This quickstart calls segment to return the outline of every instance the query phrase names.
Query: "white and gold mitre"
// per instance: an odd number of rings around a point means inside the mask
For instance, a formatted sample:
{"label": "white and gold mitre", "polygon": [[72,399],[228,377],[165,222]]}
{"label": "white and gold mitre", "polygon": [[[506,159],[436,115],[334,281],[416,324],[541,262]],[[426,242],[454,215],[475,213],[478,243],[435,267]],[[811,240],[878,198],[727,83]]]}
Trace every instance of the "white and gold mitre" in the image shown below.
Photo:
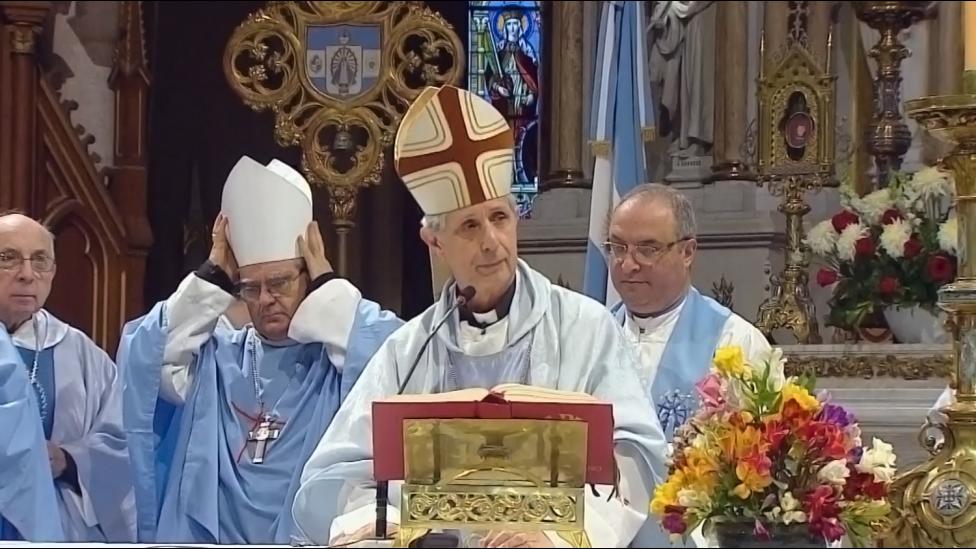
{"label": "white and gold mitre", "polygon": [[297,242],[298,237],[306,234],[307,225],[313,220],[313,197],[308,183],[301,174],[290,166],[278,160],[273,160],[266,166],[244,155],[229,174],[223,189],[221,210],[229,220],[229,242],[239,266],[243,267],[254,264],[298,258],[302,255]]}
{"label": "white and gold mitre", "polygon": [[396,171],[426,215],[442,214],[508,195],[513,184],[514,136],[506,120],[490,103],[473,93],[450,85],[437,88],[429,87],[422,91],[403,117],[395,140],[394,155]]}

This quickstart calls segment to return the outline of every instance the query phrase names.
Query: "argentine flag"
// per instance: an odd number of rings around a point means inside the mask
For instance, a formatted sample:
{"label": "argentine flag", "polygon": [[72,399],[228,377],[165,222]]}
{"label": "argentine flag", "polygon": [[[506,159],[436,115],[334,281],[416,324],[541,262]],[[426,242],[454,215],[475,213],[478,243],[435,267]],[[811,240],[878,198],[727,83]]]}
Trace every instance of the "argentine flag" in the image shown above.
{"label": "argentine flag", "polygon": [[620,300],[609,279],[609,259],[602,245],[606,240],[610,213],[621,197],[634,187],[644,182],[646,175],[644,142],[654,137],[654,109],[651,100],[648,60],[646,53],[644,1],[608,1],[604,3],[599,32],[590,123],[591,145],[595,156],[593,174],[591,206],[583,290],[585,294],[609,306],[614,305]]}

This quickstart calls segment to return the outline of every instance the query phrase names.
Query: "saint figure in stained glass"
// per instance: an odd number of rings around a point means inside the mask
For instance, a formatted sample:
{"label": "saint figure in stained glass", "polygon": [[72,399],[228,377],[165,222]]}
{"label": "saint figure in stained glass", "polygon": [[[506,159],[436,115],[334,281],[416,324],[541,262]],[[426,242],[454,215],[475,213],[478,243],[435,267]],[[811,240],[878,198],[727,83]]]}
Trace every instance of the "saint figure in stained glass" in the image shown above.
{"label": "saint figure in stained glass", "polygon": [[516,146],[515,178],[513,189],[518,199],[521,216],[528,217],[531,212],[531,202],[538,190],[538,125],[540,92],[540,49],[541,17],[538,2],[483,2],[470,2],[470,41],[469,88],[488,100],[505,115],[513,129]]}

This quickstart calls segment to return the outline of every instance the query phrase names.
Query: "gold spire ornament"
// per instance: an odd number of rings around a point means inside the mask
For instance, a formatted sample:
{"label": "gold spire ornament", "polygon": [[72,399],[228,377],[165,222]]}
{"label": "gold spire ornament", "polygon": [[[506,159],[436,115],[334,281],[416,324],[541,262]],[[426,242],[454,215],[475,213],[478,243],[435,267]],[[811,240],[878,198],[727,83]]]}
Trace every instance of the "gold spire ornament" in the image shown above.
{"label": "gold spire ornament", "polygon": [[815,310],[808,288],[809,249],[805,242],[803,218],[811,209],[805,199],[805,193],[834,183],[835,118],[834,77],[830,72],[831,64],[830,54],[832,38],[828,38],[827,60],[819,60],[801,40],[794,40],[772,59],[767,61],[764,36],[761,42],[761,57],[759,83],[759,96],[757,180],[760,185],[766,184],[771,194],[783,198],[777,210],[784,214],[786,227],[785,265],[783,271],[771,279],[772,295],[759,306],[756,325],[768,337],[778,328],[788,328],[800,344],[821,342]]}

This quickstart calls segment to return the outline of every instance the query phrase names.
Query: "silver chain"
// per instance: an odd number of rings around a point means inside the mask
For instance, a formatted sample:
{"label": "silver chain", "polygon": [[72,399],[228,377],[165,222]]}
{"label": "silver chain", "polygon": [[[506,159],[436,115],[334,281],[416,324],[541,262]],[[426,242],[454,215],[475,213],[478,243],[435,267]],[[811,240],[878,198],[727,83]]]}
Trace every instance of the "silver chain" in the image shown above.
{"label": "silver chain", "polygon": [[39,356],[43,349],[38,326],[36,313],[32,319],[32,323],[34,331],[35,341],[35,347],[32,366],[30,373],[30,382],[37,395],[40,408],[40,413],[42,420],[46,417],[48,403],[46,392],[37,379],[38,368],[39,364]]}
{"label": "silver chain", "polygon": [[287,392],[287,387],[278,398],[274,404],[272,409],[266,410],[262,384],[260,380],[260,367],[256,355],[257,337],[252,330],[248,335],[248,344],[251,357],[251,372],[255,396],[260,408],[259,413],[265,417],[259,419],[271,420],[277,415],[274,411]]}
{"label": "silver chain", "polygon": [[251,372],[254,388],[255,396],[259,404],[261,414],[265,414],[265,405],[262,393],[259,379],[260,375],[259,366],[256,356],[256,346],[254,334],[248,334],[248,342],[252,368]]}

